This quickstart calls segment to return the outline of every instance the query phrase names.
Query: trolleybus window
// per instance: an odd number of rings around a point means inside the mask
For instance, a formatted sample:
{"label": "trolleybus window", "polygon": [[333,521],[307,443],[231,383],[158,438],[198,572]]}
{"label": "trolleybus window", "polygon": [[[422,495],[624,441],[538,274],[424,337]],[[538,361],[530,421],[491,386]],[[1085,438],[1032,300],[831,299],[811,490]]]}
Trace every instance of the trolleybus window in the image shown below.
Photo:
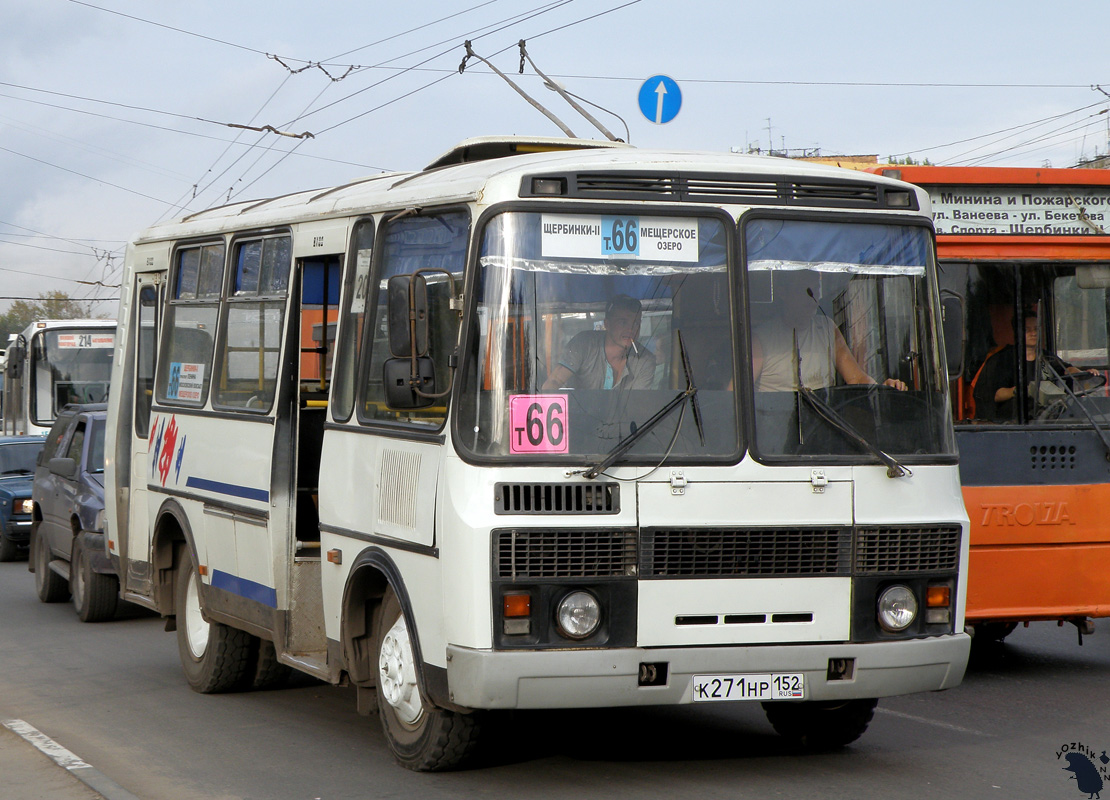
{"label": "trolleybus window", "polygon": [[[476,456],[583,459],[602,458],[640,429],[693,381],[702,422],[700,434],[691,408],[685,402],[635,440],[623,458],[634,463],[658,462],[667,457],[720,460],[737,458],[740,452],[734,395],[734,343],[727,265],[727,227],[718,218],[623,216],[510,212],[491,217],[482,235],[475,307],[465,365],[459,424],[460,441]],[[689,357],[684,367],[679,341]]]}
{"label": "trolleybus window", "polygon": [[225,245],[221,243],[180,248],[177,253],[173,295],[167,310],[167,332],[164,356],[159,360],[157,395],[159,402],[200,407],[205,404],[210,380],[214,339],[219,311],[219,303],[224,265]]}
{"label": "trolleybus window", "polygon": [[235,249],[233,292],[227,301],[226,317],[218,365],[220,373],[214,394],[213,405],[264,413],[269,411],[275,394],[285,307],[291,262],[291,238],[286,235],[236,242]]}
{"label": "trolleybus window", "polygon": [[[936,307],[927,299],[934,290],[926,276],[931,252],[929,229],[915,226],[786,220],[756,219],[744,226],[752,329],[757,451],[763,456],[813,455],[869,458],[868,446],[899,456],[955,454],[951,431],[943,422],[950,411],[945,371],[939,355],[937,318],[921,309]],[[798,393],[799,380],[809,394],[833,412],[830,416]]]}
{"label": "trolleybus window", "polygon": [[1092,265],[947,262],[943,267],[942,284],[966,299],[966,341],[963,378],[963,404],[958,424],[1066,424],[1089,425],[1090,418],[1103,425],[1110,420],[1110,398],[1105,387],[1108,362],[1107,283]]}
{"label": "trolleybus window", "polygon": [[[445,399],[435,406],[411,411],[394,410],[387,407],[383,378],[385,363],[390,357],[386,323],[388,294],[386,287],[389,278],[422,270],[442,270],[454,276],[456,285],[461,288],[469,233],[469,215],[464,212],[441,212],[420,216],[405,216],[382,225],[382,258],[373,277],[375,291],[369,301],[374,309],[367,335],[373,337],[368,354],[364,359],[363,394],[359,417],[365,421],[402,421],[430,428],[440,428],[445,417]],[[429,335],[428,353],[434,360],[438,392],[447,388],[450,373],[449,361],[455,350],[458,330],[456,314],[449,309],[450,284],[441,272],[426,273],[429,313],[432,326]]]}

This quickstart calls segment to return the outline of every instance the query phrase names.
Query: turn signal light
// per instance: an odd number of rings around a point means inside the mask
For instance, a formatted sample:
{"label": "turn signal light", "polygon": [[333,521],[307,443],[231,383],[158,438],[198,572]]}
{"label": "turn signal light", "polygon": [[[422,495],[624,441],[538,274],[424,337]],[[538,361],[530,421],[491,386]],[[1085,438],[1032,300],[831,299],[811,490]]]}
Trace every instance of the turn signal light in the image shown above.
{"label": "turn signal light", "polygon": [[531,610],[531,598],[529,593],[511,593],[503,596],[503,612],[505,618],[513,618],[526,617],[530,616]]}
{"label": "turn signal light", "polygon": [[929,608],[948,607],[950,604],[950,587],[946,586],[928,586],[926,596],[926,606]]}

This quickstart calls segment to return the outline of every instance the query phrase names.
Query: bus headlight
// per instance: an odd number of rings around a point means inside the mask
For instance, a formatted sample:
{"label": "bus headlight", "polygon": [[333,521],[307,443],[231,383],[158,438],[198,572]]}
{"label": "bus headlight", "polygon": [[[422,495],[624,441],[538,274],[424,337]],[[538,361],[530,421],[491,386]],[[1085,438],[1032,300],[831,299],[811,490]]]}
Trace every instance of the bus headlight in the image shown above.
{"label": "bus headlight", "polygon": [[573,639],[585,639],[595,633],[600,623],[601,611],[598,601],[593,595],[585,591],[574,591],[565,596],[559,603],[556,610],[556,621],[562,636]]}
{"label": "bus headlight", "polygon": [[918,605],[916,597],[910,589],[903,585],[893,585],[884,590],[878,599],[878,620],[883,629],[890,632],[898,632],[906,629],[916,618],[918,610]]}

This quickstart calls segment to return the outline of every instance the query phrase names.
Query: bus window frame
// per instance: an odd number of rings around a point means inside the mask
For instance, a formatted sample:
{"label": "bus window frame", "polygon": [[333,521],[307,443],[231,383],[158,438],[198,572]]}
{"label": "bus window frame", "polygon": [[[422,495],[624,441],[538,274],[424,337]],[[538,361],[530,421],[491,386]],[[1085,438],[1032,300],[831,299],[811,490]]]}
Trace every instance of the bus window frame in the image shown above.
{"label": "bus window frame", "polygon": [[[709,204],[682,205],[670,204],[632,205],[624,202],[608,201],[601,204],[578,201],[556,202],[548,201],[511,200],[485,207],[472,226],[471,245],[464,288],[465,300],[461,326],[458,375],[452,390],[453,407],[458,408],[458,395],[465,383],[462,371],[474,332],[470,323],[475,313],[480,244],[476,233],[483,233],[491,218],[503,213],[521,212],[538,213],[585,214],[608,216],[662,216],[710,218],[720,221],[725,233],[725,272],[730,304],[729,322],[733,332],[733,376],[739,376],[742,384],[744,377],[743,360],[750,345],[738,340],[750,337],[736,335],[743,310],[738,305],[743,299],[736,284],[738,271],[729,272],[731,264],[739,265],[740,251],[737,245],[738,218],[721,205]],[[582,456],[545,457],[532,455],[525,460],[518,454],[496,455],[480,455],[463,446],[465,432],[458,429],[458,414],[449,414],[455,453],[468,465],[485,466],[516,465],[565,467],[569,464],[582,464]],[[734,389],[734,424],[737,438],[735,451],[727,455],[708,458],[680,457],[682,466],[730,466],[740,463],[745,458],[751,439],[737,394]],[[637,468],[654,465],[660,460],[656,457],[628,457],[621,460],[620,465]]]}
{"label": "bus window frame", "polygon": [[[161,316],[163,327],[160,338],[156,368],[152,409],[162,406],[173,409],[202,410],[208,406],[212,380],[211,373],[216,354],[216,345],[219,335],[222,301],[227,288],[229,247],[227,236],[210,236],[202,238],[174,241],[167,273],[167,283]],[[168,398],[161,393],[168,385],[169,350],[174,338],[173,333],[176,328],[176,313],[172,317],[174,324],[166,325],[171,318],[170,309],[177,306],[194,307],[210,307],[214,301],[216,308],[216,322],[212,337],[212,347],[206,367],[210,374],[199,401],[183,401],[179,398]],[[224,247],[222,279],[220,294],[215,299],[205,298],[180,299],[176,297],[181,265],[179,256],[183,250],[218,245]]]}
{"label": "bus window frame", "polygon": [[[295,237],[290,227],[283,227],[249,231],[237,231],[231,236],[225,256],[225,274],[219,305],[219,315],[211,365],[212,375],[209,385],[209,395],[212,409],[225,413],[265,416],[271,413],[277,400],[280,386],[284,352],[286,345],[286,322],[288,318],[290,301],[293,294],[294,271],[297,260],[293,255]],[[229,315],[235,305],[255,305],[264,307],[281,302],[281,319],[278,326],[279,338],[277,349],[277,362],[270,401],[265,407],[254,408],[219,402],[216,382],[224,378],[224,367],[228,360]],[[250,295],[236,296],[233,291],[239,268],[237,257],[241,247],[246,244],[287,237],[289,241],[289,258],[284,295],[255,293]]]}
{"label": "bus window frame", "polygon": [[[375,255],[378,249],[377,235],[381,225],[379,216],[368,214],[352,219],[346,259],[342,265],[341,292],[338,321],[340,330],[337,335],[333,362],[329,404],[334,422],[343,423],[351,421],[359,404],[361,360],[365,345],[366,327],[365,321],[371,299],[372,280],[375,268]],[[347,329],[355,321],[351,311],[358,271],[358,255],[359,251],[357,235],[361,226],[370,225],[370,268],[367,274],[367,293],[363,310],[363,331],[351,332]],[[341,403],[349,403],[342,415],[334,413]],[[349,401],[337,399],[340,390],[349,393]],[[350,367],[349,377],[340,378],[348,363]],[[348,356],[347,350],[352,347],[355,351]],[[350,386],[343,385],[349,380]]]}
{"label": "bus window frame", "polygon": [[[392,421],[364,417],[363,413],[370,383],[369,372],[373,357],[373,338],[376,327],[370,319],[371,324],[364,324],[354,379],[355,383],[354,418],[362,428],[386,435],[392,434],[404,438],[422,438],[430,436],[440,440],[450,420],[457,381],[451,378],[451,392],[443,398],[444,412],[441,420],[435,428],[425,425],[421,426],[407,420]],[[378,312],[379,296],[384,296],[380,286],[385,247],[382,241],[391,223],[407,219],[459,213],[465,215],[468,221],[466,233],[466,248],[462,266],[462,285],[467,285],[467,272],[472,269],[476,250],[474,241],[475,221],[470,205],[454,203],[446,205],[420,208],[416,213],[406,213],[405,209],[387,211],[377,217],[367,299],[367,317]],[[466,318],[465,311],[459,320],[455,336],[455,350],[460,353]],[[437,380],[443,380],[443,376],[437,376]]]}
{"label": "bus window frame", "polygon": [[[943,330],[940,315],[940,291],[937,272],[939,263],[935,228],[929,219],[916,215],[903,215],[879,212],[855,213],[836,211],[830,212],[759,207],[746,210],[737,221],[737,248],[739,261],[737,277],[741,284],[744,305],[741,311],[746,332],[745,353],[746,360],[740,371],[746,398],[751,400],[751,407],[745,410],[743,423],[749,445],[748,453],[756,463],[767,466],[818,466],[822,465],[865,466],[878,463],[873,455],[862,451],[857,455],[811,454],[776,455],[761,453],[758,448],[756,432],[754,380],[752,374],[752,322],[748,284],[746,228],[749,221],[763,219],[820,222],[839,222],[866,225],[897,225],[925,229],[930,235],[930,264],[926,265],[926,285],[936,303],[924,303],[925,311],[932,306],[933,354],[938,360],[937,373],[949,405],[948,420],[952,418],[953,405],[945,360],[940,358],[940,349],[943,345]],[[958,455],[953,432],[951,453],[898,454],[899,462],[916,465],[948,465],[958,463]]]}

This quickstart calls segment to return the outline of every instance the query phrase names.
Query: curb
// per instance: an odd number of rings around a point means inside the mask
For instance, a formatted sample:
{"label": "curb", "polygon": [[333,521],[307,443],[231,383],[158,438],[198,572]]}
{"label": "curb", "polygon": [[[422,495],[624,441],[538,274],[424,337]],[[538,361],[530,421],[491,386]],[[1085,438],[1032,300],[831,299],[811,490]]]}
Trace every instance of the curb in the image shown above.
{"label": "curb", "polygon": [[120,786],[98,770],[23,720],[15,719],[7,719],[0,722],[5,727],[33,746],[88,787],[108,800],[141,800],[137,796]]}

